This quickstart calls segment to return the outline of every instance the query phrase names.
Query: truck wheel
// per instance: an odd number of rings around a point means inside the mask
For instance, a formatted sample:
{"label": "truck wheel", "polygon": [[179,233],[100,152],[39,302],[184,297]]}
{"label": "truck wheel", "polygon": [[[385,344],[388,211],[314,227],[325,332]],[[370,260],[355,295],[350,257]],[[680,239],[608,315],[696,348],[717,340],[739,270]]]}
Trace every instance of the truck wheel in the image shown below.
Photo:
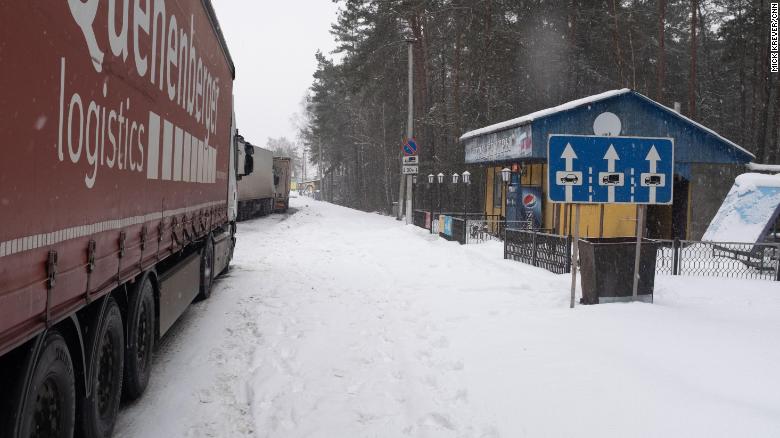
{"label": "truck wheel", "polygon": [[121,397],[123,375],[124,345],[124,337],[122,321],[120,310],[115,300],[108,296],[104,316],[101,321],[96,321],[98,325],[88,331],[86,341],[87,348],[96,345],[94,356],[89,359],[91,392],[89,396],[82,398],[80,414],[83,436],[87,438],[111,437],[115,425]]}
{"label": "truck wheel", "polygon": [[129,298],[127,322],[127,343],[125,351],[125,358],[123,392],[123,399],[128,400],[134,400],[141,396],[146,388],[151,374],[153,346],[154,348],[156,319],[153,286],[148,276],[144,276],[142,280],[138,282],[135,289]]}
{"label": "truck wheel", "polygon": [[[35,436],[65,438],[71,438],[74,432],[76,399],[74,370],[67,344],[61,335],[55,331],[50,331],[44,340],[37,360],[32,371],[30,383],[27,388],[21,388],[15,405],[16,413],[13,417],[17,419],[15,427],[11,425],[11,437],[22,438]],[[34,359],[31,351],[27,359],[30,363]]]}
{"label": "truck wheel", "polygon": [[210,233],[206,238],[201,254],[200,281],[200,290],[197,299],[200,300],[204,300],[210,297],[214,274],[213,270],[214,268],[214,248],[212,239]]}

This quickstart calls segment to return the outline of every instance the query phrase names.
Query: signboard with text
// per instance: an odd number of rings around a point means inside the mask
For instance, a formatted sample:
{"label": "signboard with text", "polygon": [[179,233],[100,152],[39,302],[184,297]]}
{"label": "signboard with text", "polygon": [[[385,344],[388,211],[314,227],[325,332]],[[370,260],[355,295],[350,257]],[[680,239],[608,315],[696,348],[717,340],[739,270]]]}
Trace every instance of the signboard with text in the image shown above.
{"label": "signboard with text", "polygon": [[510,129],[489,134],[473,137],[465,141],[465,162],[469,164],[490,162],[524,158],[532,155],[532,148],[531,125],[528,124]]}

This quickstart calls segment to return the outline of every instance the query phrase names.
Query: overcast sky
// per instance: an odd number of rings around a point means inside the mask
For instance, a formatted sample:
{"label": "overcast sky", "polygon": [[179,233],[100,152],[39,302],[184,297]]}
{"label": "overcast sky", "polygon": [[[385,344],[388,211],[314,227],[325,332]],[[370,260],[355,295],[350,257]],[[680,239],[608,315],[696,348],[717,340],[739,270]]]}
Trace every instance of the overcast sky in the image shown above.
{"label": "overcast sky", "polygon": [[316,67],[315,54],[318,49],[327,54],[335,48],[335,43],[329,31],[331,23],[335,21],[338,6],[330,0],[211,0],[219,20],[236,68],[236,79],[234,85],[235,107],[238,129],[247,140],[258,146],[265,146],[267,138],[285,136],[294,141],[296,132],[290,122],[290,117],[300,110],[299,103],[312,82],[312,75]]}

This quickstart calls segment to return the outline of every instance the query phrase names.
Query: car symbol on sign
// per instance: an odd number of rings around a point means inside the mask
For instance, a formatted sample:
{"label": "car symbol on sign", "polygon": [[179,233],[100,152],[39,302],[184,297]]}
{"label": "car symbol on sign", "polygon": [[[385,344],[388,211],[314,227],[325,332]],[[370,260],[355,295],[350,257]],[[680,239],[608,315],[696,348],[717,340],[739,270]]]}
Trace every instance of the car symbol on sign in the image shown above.
{"label": "car symbol on sign", "polygon": [[577,183],[579,179],[578,179],[577,175],[570,173],[565,175],[560,178],[561,183]]}
{"label": "car symbol on sign", "polygon": [[657,185],[661,184],[661,176],[657,175],[652,175],[645,177],[645,181],[644,179],[645,184],[650,185]]}

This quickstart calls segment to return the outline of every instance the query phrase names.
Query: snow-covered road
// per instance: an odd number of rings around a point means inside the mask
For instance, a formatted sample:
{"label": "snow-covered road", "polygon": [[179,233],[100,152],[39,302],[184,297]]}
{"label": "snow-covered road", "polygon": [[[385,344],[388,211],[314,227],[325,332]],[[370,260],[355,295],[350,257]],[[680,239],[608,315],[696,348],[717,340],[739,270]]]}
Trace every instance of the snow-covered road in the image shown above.
{"label": "snow-covered road", "polygon": [[425,231],[376,214],[363,213],[304,198],[292,199],[293,215],[277,215],[240,224],[239,246],[229,275],[219,280],[209,301],[194,304],[161,343],[149,390],[139,402],[123,407],[115,435],[120,437],[241,436],[278,437],[559,437],[780,436],[780,284],[774,282],[658,277],[655,304],[631,303],[568,308],[568,278],[504,259],[500,243],[463,246],[428,235]]}

